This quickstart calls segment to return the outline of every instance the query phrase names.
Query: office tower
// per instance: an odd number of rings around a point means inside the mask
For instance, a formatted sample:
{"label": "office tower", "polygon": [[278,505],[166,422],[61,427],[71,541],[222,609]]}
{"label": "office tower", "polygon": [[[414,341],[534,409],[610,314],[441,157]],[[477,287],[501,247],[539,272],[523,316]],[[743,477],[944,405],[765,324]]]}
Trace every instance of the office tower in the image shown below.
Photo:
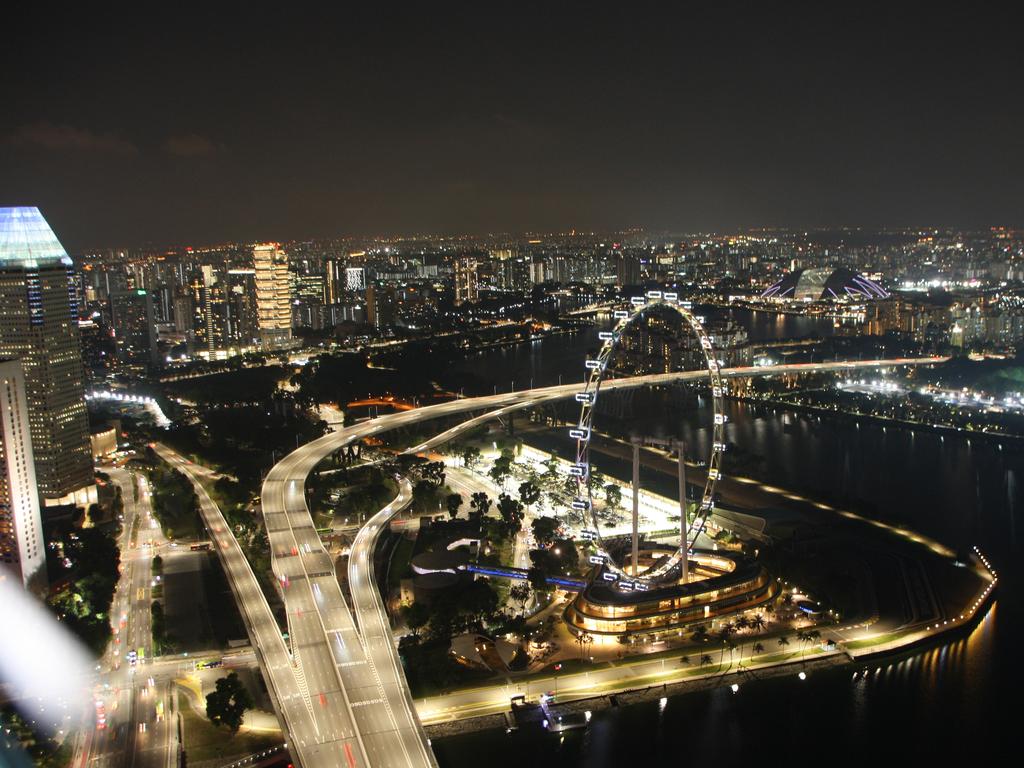
{"label": "office tower", "polygon": [[477,265],[476,260],[468,258],[460,258],[456,260],[454,276],[455,290],[455,305],[459,306],[465,303],[475,303],[479,300]]}
{"label": "office tower", "polygon": [[500,287],[506,290],[521,290],[528,289],[531,284],[531,262],[528,258],[519,256],[505,259],[500,262],[499,283]]}
{"label": "office tower", "polygon": [[341,292],[344,287],[342,279],[343,271],[341,263],[336,259],[327,259],[324,263],[324,303],[328,305],[333,305],[340,301]]}
{"label": "office tower", "polygon": [[154,312],[154,304],[152,294],[142,288],[131,291],[113,293],[110,300],[112,324],[119,358],[126,363],[147,366],[157,366],[159,362]]}
{"label": "office tower", "polygon": [[255,282],[255,269],[229,269],[227,275],[227,288],[226,292],[227,310],[226,336],[231,347],[248,348],[258,345],[259,331],[256,303]]}
{"label": "office tower", "polygon": [[203,336],[207,353],[212,356],[217,349],[221,349],[224,345],[222,324],[218,322],[223,298],[215,270],[211,265],[203,265],[201,269],[202,281],[202,314]]}
{"label": "office tower", "polygon": [[35,586],[45,585],[45,553],[34,462],[31,443],[28,409],[22,366],[18,360],[2,360],[0,364],[0,399],[5,407],[0,408],[0,563],[11,571],[27,585],[32,581]]}
{"label": "office tower", "polygon": [[541,259],[533,260],[530,266],[530,276],[532,284],[539,284],[545,282],[546,276],[546,267],[545,262]]}
{"label": "office tower", "polygon": [[323,275],[306,270],[294,274],[294,289],[292,292],[293,297],[297,299],[312,299],[323,304],[324,296],[324,289],[325,283]]}
{"label": "office tower", "polygon": [[361,291],[367,289],[365,269],[361,267],[348,267],[345,271],[346,280],[345,281],[345,288],[349,291]]}
{"label": "office tower", "polygon": [[616,276],[616,286],[620,288],[628,286],[638,286],[641,282],[641,262],[638,256],[630,254],[622,253],[618,253],[615,258]]}
{"label": "office tower", "polygon": [[394,289],[371,284],[366,290],[366,296],[367,306],[366,310],[367,322],[379,330],[395,324],[397,312],[397,303]]}
{"label": "office tower", "polygon": [[253,250],[258,319],[261,345],[263,349],[272,350],[287,345],[291,338],[291,296],[290,292],[287,254],[274,243],[255,246]]}
{"label": "office tower", "polygon": [[46,505],[69,503],[86,504],[96,500],[89,430],[84,395],[83,369],[78,327],[77,308],[72,299],[73,271],[71,260],[36,207],[0,208],[0,358],[20,358],[24,374],[32,446],[39,492]]}

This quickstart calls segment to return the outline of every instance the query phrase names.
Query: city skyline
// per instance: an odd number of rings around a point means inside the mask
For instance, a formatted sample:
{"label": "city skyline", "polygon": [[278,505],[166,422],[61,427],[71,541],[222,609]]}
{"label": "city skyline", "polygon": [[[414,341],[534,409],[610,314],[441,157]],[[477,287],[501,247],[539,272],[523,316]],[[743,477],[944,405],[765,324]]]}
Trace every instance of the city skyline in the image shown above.
{"label": "city skyline", "polygon": [[[1022,120],[1020,100],[1009,98],[1021,73],[1021,53],[1006,28],[966,11],[925,17],[906,8],[878,16],[859,10],[827,19],[795,9],[739,16],[727,9],[639,20],[601,14],[494,21],[480,12],[456,19],[335,14],[231,17],[213,12],[200,27],[185,17],[165,19],[161,29],[73,14],[50,31],[57,45],[80,54],[81,67],[37,59],[32,77],[15,81],[0,127],[0,201],[41,206],[75,252],[103,246],[303,239],[377,233],[606,230],[724,231],[769,226],[1019,226],[1024,155],[1014,127]],[[4,54],[14,67],[30,38],[17,38]],[[19,7],[11,24],[31,28],[35,11]]]}
{"label": "city skyline", "polygon": [[989,762],[1013,749],[1016,638],[1024,628],[1018,573],[1024,469],[1024,176],[1024,51],[1015,28],[987,8],[723,4],[674,8],[309,6],[17,7],[5,13],[5,108],[0,114],[0,615],[0,763],[67,768],[395,768],[516,768],[532,764],[576,768],[640,762],[729,765],[840,752],[839,762]]}

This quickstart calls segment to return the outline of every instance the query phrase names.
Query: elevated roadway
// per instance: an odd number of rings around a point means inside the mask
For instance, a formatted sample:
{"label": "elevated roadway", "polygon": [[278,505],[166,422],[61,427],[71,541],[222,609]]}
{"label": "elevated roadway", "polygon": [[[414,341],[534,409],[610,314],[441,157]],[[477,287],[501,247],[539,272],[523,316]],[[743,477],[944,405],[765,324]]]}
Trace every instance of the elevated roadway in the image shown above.
{"label": "elevated roadway", "polygon": [[[269,674],[291,674],[298,680],[317,734],[337,740],[349,765],[400,766],[435,766],[436,762],[415,713],[394,644],[383,603],[364,590],[376,590],[372,575],[372,542],[394,509],[385,509],[366,525],[371,526],[362,543],[354,546],[350,572],[358,628],[338,585],[331,559],[321,542],[305,501],[305,479],[325,457],[364,437],[433,419],[477,411],[486,411],[413,448],[421,451],[444,442],[467,429],[508,412],[576,395],[582,385],[572,384],[462,399],[383,416],[338,430],[300,447],[274,466],[265,479],[262,492],[263,512],[270,542],[274,572],[282,584],[296,666],[292,671],[276,665]],[[866,369],[940,363],[946,358],[902,358],[882,360],[820,363],[723,369],[723,378]],[[603,390],[701,380],[708,375],[704,370],[607,380]],[[312,765],[299,756],[305,768]]]}

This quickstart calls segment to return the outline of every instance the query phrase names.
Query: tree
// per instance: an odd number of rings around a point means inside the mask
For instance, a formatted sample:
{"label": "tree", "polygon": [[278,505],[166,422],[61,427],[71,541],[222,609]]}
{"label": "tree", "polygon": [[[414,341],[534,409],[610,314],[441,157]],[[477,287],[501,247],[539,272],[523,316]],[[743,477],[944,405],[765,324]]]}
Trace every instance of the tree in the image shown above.
{"label": "tree", "polygon": [[758,655],[763,653],[765,649],[764,645],[759,642],[753,644],[751,651],[751,659],[754,655]]}
{"label": "tree", "polygon": [[528,508],[539,501],[541,493],[540,488],[531,481],[527,481],[520,484],[519,489],[519,498],[523,505]]}
{"label": "tree", "polygon": [[446,501],[447,510],[451,519],[456,519],[459,509],[462,505],[463,501],[461,494],[454,493],[447,496]]}
{"label": "tree", "polygon": [[555,539],[548,548],[531,550],[529,554],[531,561],[535,567],[543,571],[546,575],[553,576],[574,570],[578,564],[578,554],[574,542],[570,539]]}
{"label": "tree", "polygon": [[604,488],[607,505],[613,510],[618,508],[621,503],[622,497],[622,491],[620,486],[613,483],[608,483]]}
{"label": "tree", "polygon": [[481,453],[480,449],[474,446],[467,446],[461,450],[461,457],[466,468],[471,469],[477,464],[478,464],[481,458]]}
{"label": "tree", "polygon": [[542,463],[546,468],[545,476],[550,480],[555,480],[558,475],[559,460],[556,451],[552,451],[550,458],[543,462]]}
{"label": "tree", "polygon": [[503,526],[508,534],[512,535],[516,533],[521,529],[524,516],[523,507],[522,503],[508,495],[503,493],[499,495],[497,509],[502,521]]}
{"label": "tree", "polygon": [[534,538],[538,544],[545,546],[549,545],[553,542],[560,523],[555,517],[543,516],[534,519],[531,524],[531,528]]}
{"label": "tree", "polygon": [[254,703],[251,695],[241,682],[236,673],[232,672],[228,676],[217,680],[215,690],[206,696],[206,710],[208,719],[216,726],[223,725],[227,726],[233,733],[237,732],[243,721],[245,711],[253,707]]}
{"label": "tree", "polygon": [[489,472],[489,476],[498,484],[503,484],[504,480],[511,474],[511,466],[515,455],[508,449],[503,449],[501,455],[495,459],[493,466]]}
{"label": "tree", "polygon": [[565,494],[571,497],[575,497],[580,489],[579,486],[579,482],[575,476],[568,475],[563,482],[562,490]]}
{"label": "tree", "polygon": [[549,589],[547,581],[547,574],[541,569],[536,567],[532,567],[528,570],[527,579],[534,591],[545,592]]}
{"label": "tree", "polygon": [[789,639],[785,636],[780,636],[777,641],[778,646],[784,649],[790,645]]}
{"label": "tree", "polygon": [[512,586],[509,590],[509,597],[520,604],[521,611],[525,606],[526,602],[528,601],[532,591],[528,582],[521,582]]}
{"label": "tree", "polygon": [[482,491],[472,493],[470,501],[470,507],[481,516],[485,516],[491,507],[492,502],[486,493]]}
{"label": "tree", "polygon": [[412,632],[414,636],[418,636],[418,630],[427,624],[430,619],[430,610],[424,603],[415,602],[404,606],[400,610],[400,614],[403,620]]}
{"label": "tree", "polygon": [[713,660],[711,656],[707,654],[702,654],[700,658],[700,662],[699,663],[701,667],[712,664]]}

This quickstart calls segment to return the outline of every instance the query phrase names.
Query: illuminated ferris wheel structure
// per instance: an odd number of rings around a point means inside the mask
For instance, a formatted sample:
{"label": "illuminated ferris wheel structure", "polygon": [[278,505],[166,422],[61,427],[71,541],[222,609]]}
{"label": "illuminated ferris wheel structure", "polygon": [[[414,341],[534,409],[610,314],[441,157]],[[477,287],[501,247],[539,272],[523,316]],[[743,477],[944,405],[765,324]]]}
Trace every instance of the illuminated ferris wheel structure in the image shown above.
{"label": "illuminated ferris wheel structure", "polygon": [[[724,392],[719,363],[715,357],[712,341],[703,327],[702,320],[692,313],[690,301],[679,301],[677,294],[650,290],[645,296],[632,298],[630,310],[615,310],[614,317],[617,321],[613,330],[599,333],[603,345],[596,358],[586,360],[587,382],[583,391],[576,394],[581,410],[578,425],[569,432],[577,442],[576,463],[570,467],[570,472],[577,480],[577,498],[571,503],[575,509],[589,516],[593,530],[585,533],[599,551],[591,560],[605,564],[605,578],[618,581],[624,589],[646,589],[649,584],[664,578],[678,567],[686,574],[685,558],[703,531],[713,507],[715,486],[721,473],[721,464],[725,447],[723,398]],[[687,526],[684,484],[681,480],[680,523],[680,546],[671,556],[649,571],[638,575],[635,561],[633,575],[615,562],[605,547],[592,494],[590,464],[590,446],[595,410],[607,366],[624,332],[654,308],[673,310],[698,340],[708,374],[713,410],[712,444],[707,464],[707,477],[692,528]]]}

